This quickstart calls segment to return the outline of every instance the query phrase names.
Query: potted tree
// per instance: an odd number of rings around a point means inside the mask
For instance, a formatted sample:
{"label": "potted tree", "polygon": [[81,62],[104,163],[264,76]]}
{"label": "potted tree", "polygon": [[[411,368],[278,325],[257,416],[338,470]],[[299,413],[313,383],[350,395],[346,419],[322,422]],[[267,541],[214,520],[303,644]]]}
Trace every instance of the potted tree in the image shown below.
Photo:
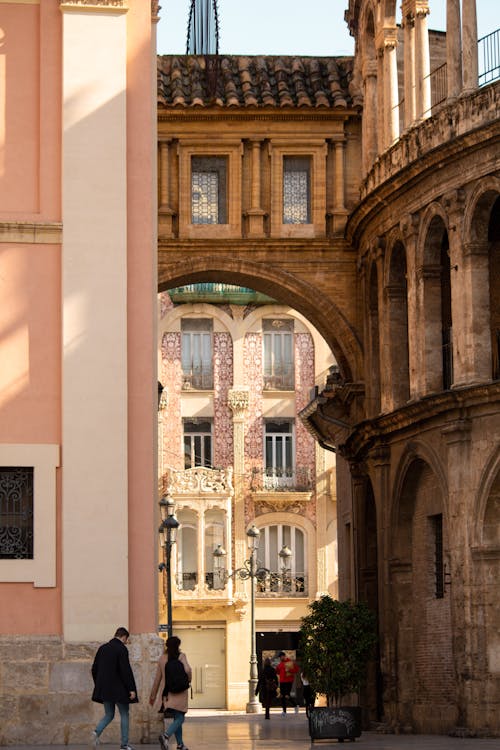
{"label": "potted tree", "polygon": [[313,691],[326,697],[327,707],[314,707],[309,713],[309,729],[311,740],[337,738],[340,742],[346,739],[353,740],[361,735],[361,707],[342,704],[349,694],[358,693],[365,679],[367,664],[377,639],[376,616],[364,602],[338,601],[326,595],[309,605],[310,614],[303,618],[300,631],[301,635],[302,670],[308,678]]}

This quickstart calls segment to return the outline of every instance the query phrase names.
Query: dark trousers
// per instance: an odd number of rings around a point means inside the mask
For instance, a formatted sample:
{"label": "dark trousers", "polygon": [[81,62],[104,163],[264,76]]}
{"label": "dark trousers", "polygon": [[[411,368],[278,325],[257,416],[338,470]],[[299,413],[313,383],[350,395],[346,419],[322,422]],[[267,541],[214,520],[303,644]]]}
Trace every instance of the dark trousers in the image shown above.
{"label": "dark trousers", "polygon": [[283,712],[286,712],[287,698],[292,706],[295,707],[297,704],[295,700],[291,695],[291,690],[294,682],[281,682],[279,686],[282,708]]}

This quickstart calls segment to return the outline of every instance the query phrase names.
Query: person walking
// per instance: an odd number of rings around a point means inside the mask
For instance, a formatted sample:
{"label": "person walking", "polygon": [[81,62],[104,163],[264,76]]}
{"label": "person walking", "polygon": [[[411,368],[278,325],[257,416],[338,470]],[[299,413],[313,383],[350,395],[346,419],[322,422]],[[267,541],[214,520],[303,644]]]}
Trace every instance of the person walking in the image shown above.
{"label": "person walking", "polygon": [[121,750],[134,750],[129,744],[129,704],[138,702],[136,685],[129,659],[129,655],[126,646],[129,640],[129,631],[123,627],[119,627],[110,641],[100,646],[96,653],[91,670],[94,683],[94,689],[92,695],[92,701],[104,704],[104,715],[97,725],[91,736],[91,743],[95,748],[99,743],[99,738],[103,731],[113,719],[115,714],[115,707],[118,706],[120,717],[121,743]]}
{"label": "person walking", "polygon": [[[173,720],[163,733],[159,735],[159,740],[162,750],[167,750],[170,737],[174,734],[177,742],[177,750],[188,750],[183,741],[183,725],[188,708],[188,694],[192,676],[192,671],[185,654],[180,651],[181,640],[177,636],[172,636],[167,639],[166,646],[167,658],[165,666],[165,682],[163,690],[163,704],[166,711]],[[153,703],[156,696],[150,695],[150,703],[153,696]]]}
{"label": "person walking", "polygon": [[272,700],[277,696],[278,678],[276,672],[271,663],[270,659],[266,658],[264,662],[264,666],[258,680],[257,686],[255,691],[255,695],[258,695],[261,703],[265,710],[265,719],[270,719],[270,708]]}
{"label": "person walking", "polygon": [[303,694],[306,712],[306,716],[309,717],[310,711],[314,706],[316,697],[314,692],[305,673],[301,671],[300,677],[302,682],[303,688]]}
{"label": "person walking", "polygon": [[164,713],[163,702],[163,691],[165,679],[165,668],[167,660],[167,655],[166,648],[159,658],[153,683],[150,694],[149,702],[151,706],[157,709],[159,714],[163,717]]}
{"label": "person walking", "polygon": [[291,692],[295,677],[299,669],[296,663],[288,657],[284,651],[279,653],[280,661],[275,669],[279,679],[279,688],[282,706],[282,717],[286,716],[287,704],[287,698],[297,714],[300,710],[295,700],[291,695]]}

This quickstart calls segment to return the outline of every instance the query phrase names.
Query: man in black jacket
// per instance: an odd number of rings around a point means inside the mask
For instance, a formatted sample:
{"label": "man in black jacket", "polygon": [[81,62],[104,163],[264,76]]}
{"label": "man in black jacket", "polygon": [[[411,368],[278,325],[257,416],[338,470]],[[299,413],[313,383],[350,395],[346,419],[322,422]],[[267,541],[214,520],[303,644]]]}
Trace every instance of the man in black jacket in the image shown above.
{"label": "man in black jacket", "polygon": [[123,627],[119,627],[116,631],[114,637],[107,643],[100,646],[96,654],[92,667],[92,676],[95,684],[91,700],[103,704],[105,713],[92,733],[92,745],[97,746],[102,732],[113,719],[115,714],[115,708],[117,704],[120,715],[121,741],[121,750],[134,750],[129,744],[129,704],[138,702],[137,693],[134,676],[130,665],[128,651],[126,647],[129,637],[129,632]]}

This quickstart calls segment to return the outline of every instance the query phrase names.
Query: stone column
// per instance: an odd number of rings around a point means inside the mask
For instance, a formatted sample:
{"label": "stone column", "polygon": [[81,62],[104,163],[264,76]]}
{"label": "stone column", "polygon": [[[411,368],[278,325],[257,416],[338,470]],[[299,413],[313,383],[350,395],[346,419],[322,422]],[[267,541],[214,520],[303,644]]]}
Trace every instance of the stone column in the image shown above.
{"label": "stone column", "polygon": [[442,202],[448,217],[448,232],[450,267],[451,306],[453,338],[452,342],[453,354],[453,386],[468,383],[471,369],[465,346],[466,332],[470,324],[469,317],[472,313],[472,299],[470,295],[471,290],[467,286],[468,280],[465,273],[465,268],[462,258],[463,222],[465,203],[464,191],[460,189],[451,191],[443,197]]}
{"label": "stone column", "polygon": [[385,148],[390,147],[399,136],[399,109],[398,104],[399,100],[398,87],[397,54],[397,41],[395,29],[390,29],[385,32],[383,55],[384,77],[384,103],[386,118],[384,137]]}
{"label": "stone column", "polygon": [[169,145],[172,139],[166,138],[161,140],[159,144],[160,156],[160,168],[159,172],[160,190],[159,221],[159,233],[160,237],[173,238],[173,218],[174,212],[170,205],[169,163]]}
{"label": "stone column", "polygon": [[417,243],[420,219],[417,213],[405,215],[400,222],[400,228],[406,251],[407,275],[407,296],[408,330],[415,333],[412,335],[408,335],[409,381],[410,399],[417,399],[423,392],[423,384],[421,380],[422,369],[421,364],[421,354],[424,344],[421,334],[419,307],[419,289],[415,262],[417,255]]}
{"label": "stone column", "polygon": [[[228,403],[233,413],[233,434],[234,456],[233,460],[234,470],[234,522],[235,568],[241,567],[247,556],[245,516],[244,477],[245,466],[244,455],[245,416],[249,403],[249,387],[241,386],[228,390]],[[236,577],[235,584],[237,589],[244,588],[243,582]]]}
{"label": "stone column", "polygon": [[463,0],[462,5],[462,56],[463,88],[464,92],[470,92],[475,90],[478,86],[478,72],[477,25],[476,0]]}
{"label": "stone column", "polygon": [[[467,370],[465,374],[464,384],[478,383],[490,380],[492,376],[491,330],[490,313],[489,284],[489,243],[482,241],[477,242],[467,242],[462,245],[462,251],[463,283],[462,287],[465,329],[462,347]],[[455,380],[456,385],[461,384]]]}
{"label": "stone column", "polygon": [[445,596],[451,596],[452,649],[457,683],[457,697],[459,717],[459,725],[467,713],[467,707],[473,705],[474,701],[472,694],[475,682],[469,678],[477,672],[477,650],[473,647],[474,629],[470,624],[477,622],[473,608],[473,598],[474,594],[472,562],[470,556],[471,541],[470,534],[472,524],[463,521],[474,517],[474,500],[477,496],[478,489],[475,478],[479,475],[470,468],[475,465],[472,453],[471,425],[468,419],[458,419],[447,424],[442,431],[443,438],[447,445],[447,465],[446,474],[448,481],[447,511],[444,516],[448,556],[445,560],[448,576],[451,585],[445,587]]}
{"label": "stone column", "polygon": [[377,65],[375,61],[366,61],[363,66],[364,100],[364,112],[362,120],[362,152],[363,172],[364,176],[369,171],[377,156]]}
{"label": "stone column", "polygon": [[262,236],[264,232],[264,219],[265,213],[261,207],[261,170],[260,166],[261,148],[262,139],[255,138],[250,140],[252,148],[252,172],[251,195],[251,207],[246,213],[248,220],[248,236]]}
{"label": "stone column", "polygon": [[453,101],[460,93],[462,86],[462,67],[460,51],[462,47],[461,43],[460,20],[460,0],[447,0],[446,9],[446,53],[447,75],[447,97],[449,101]]}
{"label": "stone column", "polygon": [[333,229],[334,233],[343,231],[348,213],[345,207],[345,177],[344,168],[345,138],[343,136],[332,139],[334,150],[334,189],[333,218]]}
{"label": "stone column", "polygon": [[415,120],[415,40],[414,15],[413,11],[404,4],[403,5],[404,53],[404,125],[407,129]]}
{"label": "stone column", "polygon": [[430,117],[431,112],[431,91],[429,74],[430,72],[430,61],[427,16],[429,12],[427,1],[420,6],[417,6],[415,21],[415,68],[416,90],[416,114],[419,119]]}

